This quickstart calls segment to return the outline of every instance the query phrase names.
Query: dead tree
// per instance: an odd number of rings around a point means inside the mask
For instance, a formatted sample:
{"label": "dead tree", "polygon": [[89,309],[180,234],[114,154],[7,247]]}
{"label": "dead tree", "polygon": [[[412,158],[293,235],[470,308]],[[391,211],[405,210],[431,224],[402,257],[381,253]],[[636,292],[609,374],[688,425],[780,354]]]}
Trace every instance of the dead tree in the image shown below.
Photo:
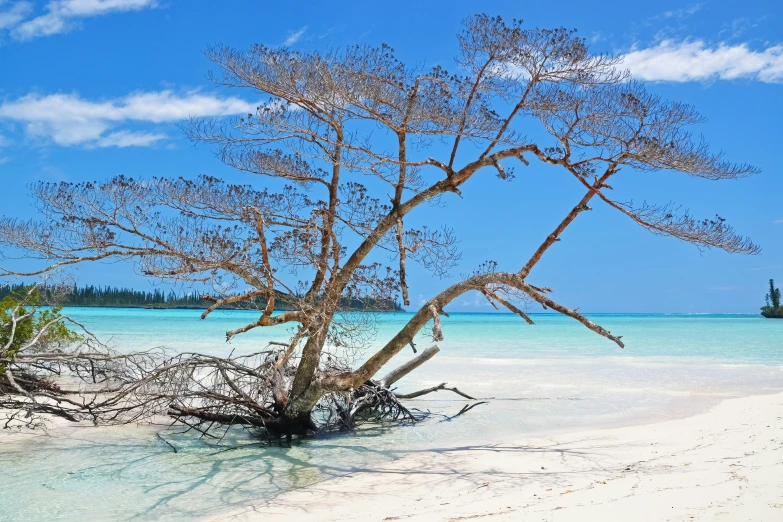
{"label": "dead tree", "polygon": [[[291,327],[291,342],[251,363],[194,356],[171,364],[174,369],[196,364],[211,381],[211,393],[195,392],[187,386],[171,399],[170,414],[188,423],[247,423],[299,435],[313,428],[312,411],[330,397],[340,397],[346,424],[353,422],[351,400],[376,374],[430,322],[434,341],[444,338],[440,317],[451,300],[473,290],[532,324],[524,303],[535,303],[569,316],[622,347],[621,339],[572,309],[554,301],[541,283],[528,281],[531,271],[575,219],[596,203],[607,205],[651,232],[710,248],[753,255],[759,248],[720,218],[701,220],[671,204],[635,206],[612,199],[610,182],[623,171],[674,171],[711,180],[733,179],[756,173],[752,166],[727,162],[688,132],[703,119],[691,106],[653,96],[624,72],[620,58],[590,52],[586,42],[568,29],[525,29],[520,22],[479,15],[467,19],[458,37],[458,74],[401,63],[390,47],[359,46],[309,53],[258,45],[244,51],[221,46],[209,48],[206,54],[218,68],[212,79],[220,86],[243,89],[264,100],[256,112],[230,122],[194,118],[183,127],[192,141],[212,145],[223,163],[265,180],[265,188],[228,184],[216,178],[135,180],[123,177],[92,183],[38,183],[31,190],[44,219],[30,222],[9,218],[0,221],[0,242],[46,261],[46,268],[24,272],[31,276],[89,261],[126,259],[148,277],[209,287],[203,298],[212,303],[202,317],[228,303],[264,296],[266,304],[256,321],[227,332],[226,339],[259,327]],[[567,181],[583,187],[584,195],[526,261],[502,271],[491,262],[430,298],[395,336],[357,365],[333,364],[349,349],[359,358],[373,326],[370,314],[350,314],[346,302],[388,303],[398,296],[410,306],[406,263],[414,261],[439,275],[448,274],[460,257],[451,228],[411,227],[408,219],[421,205],[460,196],[467,180],[482,175],[481,183],[498,183],[485,174],[512,181],[517,166],[535,171],[535,162],[558,167]],[[276,298],[293,305],[294,309],[274,314]],[[393,256],[394,266],[386,266],[378,252]]]}
{"label": "dead tree", "polygon": [[149,386],[142,388],[149,381],[145,378],[156,374],[166,358],[160,350],[141,353],[118,353],[102,343],[80,323],[65,315],[57,308],[41,309],[40,285],[33,285],[0,301],[0,428],[13,429],[34,428],[45,425],[48,418],[57,417],[71,421],[88,421],[96,424],[125,423],[149,418],[168,405],[168,397],[163,397]]}

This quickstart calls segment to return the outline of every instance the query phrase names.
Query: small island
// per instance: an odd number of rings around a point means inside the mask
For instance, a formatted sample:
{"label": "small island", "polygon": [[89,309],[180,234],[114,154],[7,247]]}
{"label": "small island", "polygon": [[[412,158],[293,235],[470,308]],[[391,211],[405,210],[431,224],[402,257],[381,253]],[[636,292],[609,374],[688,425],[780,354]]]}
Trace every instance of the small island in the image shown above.
{"label": "small island", "polygon": [[775,287],[774,280],[770,278],[769,285],[769,292],[766,296],[766,306],[761,308],[761,314],[766,318],[783,318],[783,309],[780,305],[781,295],[780,289]]}
{"label": "small island", "polygon": [[[207,309],[215,300],[203,297],[203,292],[192,291],[176,294],[172,288],[168,293],[159,288],[149,291],[127,288],[90,286],[64,288],[43,285],[40,289],[42,305],[51,306],[123,308],[168,309]],[[343,298],[340,307],[342,311],[391,311],[398,312],[405,311],[400,302],[390,299],[378,299],[366,296],[362,298]],[[232,295],[227,295],[228,301],[220,306],[224,309],[261,310],[266,306],[266,298],[261,296],[237,302],[231,302]],[[15,295],[23,295],[30,287],[20,283],[0,287],[0,299]],[[274,309],[280,311],[296,309],[285,297],[278,297],[274,304]]]}

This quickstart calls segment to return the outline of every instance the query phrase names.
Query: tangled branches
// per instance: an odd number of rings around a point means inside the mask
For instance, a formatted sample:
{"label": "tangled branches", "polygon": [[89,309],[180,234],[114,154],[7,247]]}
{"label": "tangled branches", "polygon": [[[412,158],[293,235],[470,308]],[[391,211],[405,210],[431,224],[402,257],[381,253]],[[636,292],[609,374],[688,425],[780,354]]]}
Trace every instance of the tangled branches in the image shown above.
{"label": "tangled branches", "polygon": [[162,352],[148,352],[131,354],[121,354],[104,345],[80,323],[61,313],[60,309],[41,310],[38,286],[34,285],[13,293],[0,303],[0,413],[4,428],[37,427],[45,424],[45,416],[55,416],[71,421],[87,420],[96,424],[131,422],[148,418],[159,410],[153,397],[140,397],[130,392],[141,382],[164,360]]}
{"label": "tangled branches", "polygon": [[[241,425],[249,428],[262,430],[268,437],[291,436],[302,430],[311,431],[354,430],[359,422],[418,421],[427,415],[407,408],[399,399],[410,398],[396,394],[390,386],[420,364],[432,357],[439,350],[435,346],[381,380],[368,380],[355,389],[330,391],[324,394],[315,406],[312,417],[306,426],[292,426],[283,416],[289,397],[285,394],[296,371],[296,362],[285,358],[285,349],[269,350],[234,358],[223,358],[193,354],[181,354],[170,360],[152,379],[159,386],[158,395],[169,395],[168,415],[191,429],[212,437],[213,427],[224,425]],[[334,362],[324,366],[321,379],[336,378],[350,370],[346,365]]]}
{"label": "tangled branches", "polygon": [[399,397],[382,383],[370,379],[352,392],[333,393],[326,395],[316,408],[316,412],[324,419],[325,426],[343,431],[356,429],[358,420],[366,422],[399,421],[410,421],[415,422],[426,417],[423,413],[409,409],[401,402]]}
{"label": "tangled branches", "polygon": [[[206,436],[216,437],[216,428],[237,425],[264,432],[268,438],[318,431],[354,429],[359,421],[416,421],[426,416],[407,409],[389,386],[437,352],[438,348],[431,348],[381,381],[369,380],[354,390],[336,390],[325,393],[303,425],[292,424],[284,415],[289,399],[288,394],[298,363],[292,353],[297,344],[270,343],[270,349],[240,356],[219,357],[193,353],[184,353],[168,356],[162,351],[127,354],[118,353],[102,343],[82,325],[58,310],[41,310],[37,285],[16,292],[3,301],[0,326],[0,408],[4,428],[42,428],[52,415],[73,422],[88,421],[94,424],[122,424],[148,420],[164,415]],[[343,364],[332,362],[322,369],[321,378],[335,378],[351,370]]]}
{"label": "tangled branches", "polygon": [[[0,275],[35,276],[86,262],[124,260],[152,279],[210,289],[204,298],[211,303],[203,318],[226,303],[265,303],[257,320],[226,332],[226,340],[257,328],[292,324],[292,338],[283,349],[238,358],[213,358],[197,354],[180,355],[162,363],[135,356],[68,354],[76,376],[96,375],[117,394],[87,408],[90,415],[143,416],[162,411],[202,429],[204,423],[241,424],[284,434],[305,433],[314,427],[314,410],[351,427],[363,411],[401,418],[410,414],[386,389],[373,384],[374,375],[431,323],[434,341],[444,338],[445,307],[460,295],[474,291],[532,323],[521,302],[534,302],[570,317],[623,348],[622,339],[550,297],[548,289],[527,282],[532,270],[592,203],[605,204],[652,233],[734,253],[757,254],[760,248],[719,218],[702,220],[665,205],[634,208],[609,198],[610,182],[624,170],[652,175],[667,170],[709,180],[736,179],[759,172],[753,165],[729,162],[692,134],[691,127],[703,119],[693,107],[653,95],[621,69],[621,58],[591,52],[585,39],[566,29],[528,29],[519,21],[479,15],[468,18],[457,37],[459,74],[401,63],[391,47],[352,46],[334,50],[305,52],[257,45],[245,51],[215,45],[205,53],[219,71],[211,78],[222,87],[247,89],[264,101],[255,112],[229,122],[193,118],[186,127],[188,139],[215,147],[219,159],[244,173],[273,181],[260,189],[212,178],[135,180],[122,176],[96,183],[38,183],[31,188],[41,220],[0,217],[0,244],[47,264],[43,267],[1,267]],[[509,182],[517,165],[544,176],[533,164],[550,165],[583,191],[581,199],[516,268],[502,273],[493,264],[454,283],[424,302],[402,329],[360,364],[336,368],[329,357],[335,348],[360,358],[377,331],[370,317],[343,311],[393,309],[397,299],[410,304],[409,262],[417,263],[437,277],[445,277],[461,258],[457,239],[449,224],[414,214],[423,206],[444,201],[493,180],[479,175],[488,171]],[[11,371],[5,379],[18,396],[27,397],[25,372],[44,371],[24,361],[24,351],[3,354]],[[512,215],[504,225],[513,237],[516,222]],[[505,185],[485,187],[485,194],[507,190]],[[395,262],[378,261],[381,250]],[[523,193],[518,204],[536,195]]]}

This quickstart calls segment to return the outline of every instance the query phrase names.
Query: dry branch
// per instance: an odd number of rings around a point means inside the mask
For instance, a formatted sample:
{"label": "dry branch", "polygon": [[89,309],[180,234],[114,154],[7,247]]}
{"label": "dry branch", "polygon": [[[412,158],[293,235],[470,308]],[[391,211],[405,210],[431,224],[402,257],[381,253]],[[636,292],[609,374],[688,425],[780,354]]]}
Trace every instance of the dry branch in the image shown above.
{"label": "dry branch", "polygon": [[447,418],[442,420],[441,422],[451,421],[455,418],[460,416],[478,406],[484,404],[488,404],[488,401],[482,401],[470,405],[466,405],[456,414]]}
{"label": "dry branch", "polygon": [[402,399],[411,399],[415,398],[434,392],[442,390],[451,391],[467,399],[471,400],[475,400],[475,398],[470,396],[459,390],[455,387],[448,388],[445,382],[433,387],[429,388],[410,393],[404,394],[397,393],[396,396]]}
{"label": "dry branch", "polygon": [[388,373],[385,377],[381,378],[379,382],[385,386],[389,387],[420,366],[436,355],[440,350],[439,346],[435,345],[425,350],[404,364]]}
{"label": "dry branch", "polygon": [[[218,69],[212,79],[223,87],[248,89],[265,102],[252,113],[232,121],[193,118],[185,130],[191,140],[216,147],[219,159],[242,172],[272,178],[278,191],[225,182],[213,177],[136,180],[121,176],[98,183],[35,183],[30,189],[42,219],[25,221],[12,217],[0,218],[0,244],[48,264],[43,269],[0,268],[0,275],[39,275],[85,262],[124,260],[152,279],[224,291],[204,295],[211,304],[202,317],[225,304],[266,299],[258,320],[226,332],[227,340],[256,328],[293,326],[283,348],[242,357],[183,354],[161,361],[104,352],[26,353],[0,359],[0,364],[14,364],[6,381],[14,396],[4,405],[33,404],[43,412],[56,390],[37,391],[31,400],[27,376],[17,365],[73,366],[81,376],[103,376],[122,375],[106,397],[83,404],[64,402],[70,412],[86,408],[106,419],[139,419],[161,408],[194,429],[208,431],[213,424],[241,424],[289,435],[315,429],[314,415],[323,414],[322,425],[352,428],[364,415],[374,419],[415,419],[387,386],[435,354],[434,346],[379,382],[372,379],[431,321],[434,341],[444,339],[444,307],[466,292],[479,292],[532,324],[521,303],[535,302],[568,316],[622,347],[621,338],[547,296],[549,289],[528,283],[528,275],[594,201],[602,202],[653,233],[667,235],[706,248],[753,254],[759,248],[719,218],[699,220],[673,206],[621,204],[607,197],[609,179],[628,171],[653,173],[669,170],[712,180],[735,179],[758,172],[752,165],[730,163],[693,137],[690,127],[703,119],[691,106],[659,98],[618,70],[620,58],[590,52],[586,41],[569,29],[528,29],[519,22],[479,14],[468,18],[458,40],[460,74],[401,63],[390,47],[356,46],[324,51],[301,52],[258,45],[244,51],[218,45],[206,51]],[[516,271],[501,271],[490,262],[428,299],[398,333],[369,355],[376,331],[373,312],[386,310],[399,298],[409,305],[409,262],[415,262],[438,278],[447,275],[461,257],[450,226],[414,229],[409,215],[469,190],[471,178],[487,171],[511,181],[513,162],[521,161],[528,175],[540,175],[531,159],[560,170],[586,193]],[[435,143],[451,143],[442,158]],[[399,263],[376,261],[380,251]]]}

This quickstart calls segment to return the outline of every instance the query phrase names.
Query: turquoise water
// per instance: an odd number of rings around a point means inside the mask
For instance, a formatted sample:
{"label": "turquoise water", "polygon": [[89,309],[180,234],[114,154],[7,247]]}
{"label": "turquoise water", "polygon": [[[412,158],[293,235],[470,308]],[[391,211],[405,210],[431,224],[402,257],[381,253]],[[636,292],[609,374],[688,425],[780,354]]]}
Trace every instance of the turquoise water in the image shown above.
{"label": "turquoise water", "polygon": [[[616,335],[622,335],[627,348],[623,351],[606,339],[591,332],[571,318],[554,314],[532,314],[535,325],[528,325],[514,315],[497,313],[456,313],[444,319],[445,341],[439,344],[447,357],[523,358],[578,357],[705,357],[715,361],[773,364],[783,364],[783,321],[767,320],[758,315],[664,314],[596,314],[588,316]],[[183,351],[191,350],[217,354],[256,349],[268,341],[287,339],[287,327],[259,328],[237,337],[229,344],[224,342],[224,332],[255,320],[258,314],[252,311],[217,311],[202,321],[198,310],[161,310],[102,308],[65,308],[65,313],[84,323],[104,340],[125,349],[139,349],[161,346]],[[407,313],[380,314],[375,345],[381,345],[413,316]],[[416,342],[425,346],[431,344],[422,333]]]}
{"label": "turquoise water", "polygon": [[[530,326],[509,314],[455,314],[444,320],[445,341],[438,343],[442,352],[398,384],[401,391],[411,391],[446,381],[466,392],[490,402],[446,423],[440,416],[414,426],[372,430],[340,437],[319,437],[289,448],[267,447],[240,431],[230,431],[220,444],[160,426],[53,430],[49,435],[23,440],[1,440],[0,520],[192,520],[267,499],[292,488],[304,486],[417,451],[460,444],[482,444],[560,430],[592,426],[610,426],[680,417],[704,410],[723,398],[783,390],[783,322],[743,315],[593,315],[589,317],[625,340],[624,350],[568,318],[546,314],[532,315],[537,324]],[[256,329],[226,345],[223,332],[254,320],[254,312],[217,312],[202,322],[195,310],[73,309],[65,312],[120,349],[140,349],[163,346],[173,350],[223,354],[262,350],[268,341],[286,339],[286,328]],[[370,349],[350,355],[358,361],[396,332],[410,314],[383,314]],[[410,404],[446,415],[455,414],[467,401],[453,395],[433,395]],[[179,450],[175,453],[155,435],[157,431]],[[413,354],[408,348],[393,363],[400,364]],[[415,340],[420,349],[431,344],[424,335]]]}

